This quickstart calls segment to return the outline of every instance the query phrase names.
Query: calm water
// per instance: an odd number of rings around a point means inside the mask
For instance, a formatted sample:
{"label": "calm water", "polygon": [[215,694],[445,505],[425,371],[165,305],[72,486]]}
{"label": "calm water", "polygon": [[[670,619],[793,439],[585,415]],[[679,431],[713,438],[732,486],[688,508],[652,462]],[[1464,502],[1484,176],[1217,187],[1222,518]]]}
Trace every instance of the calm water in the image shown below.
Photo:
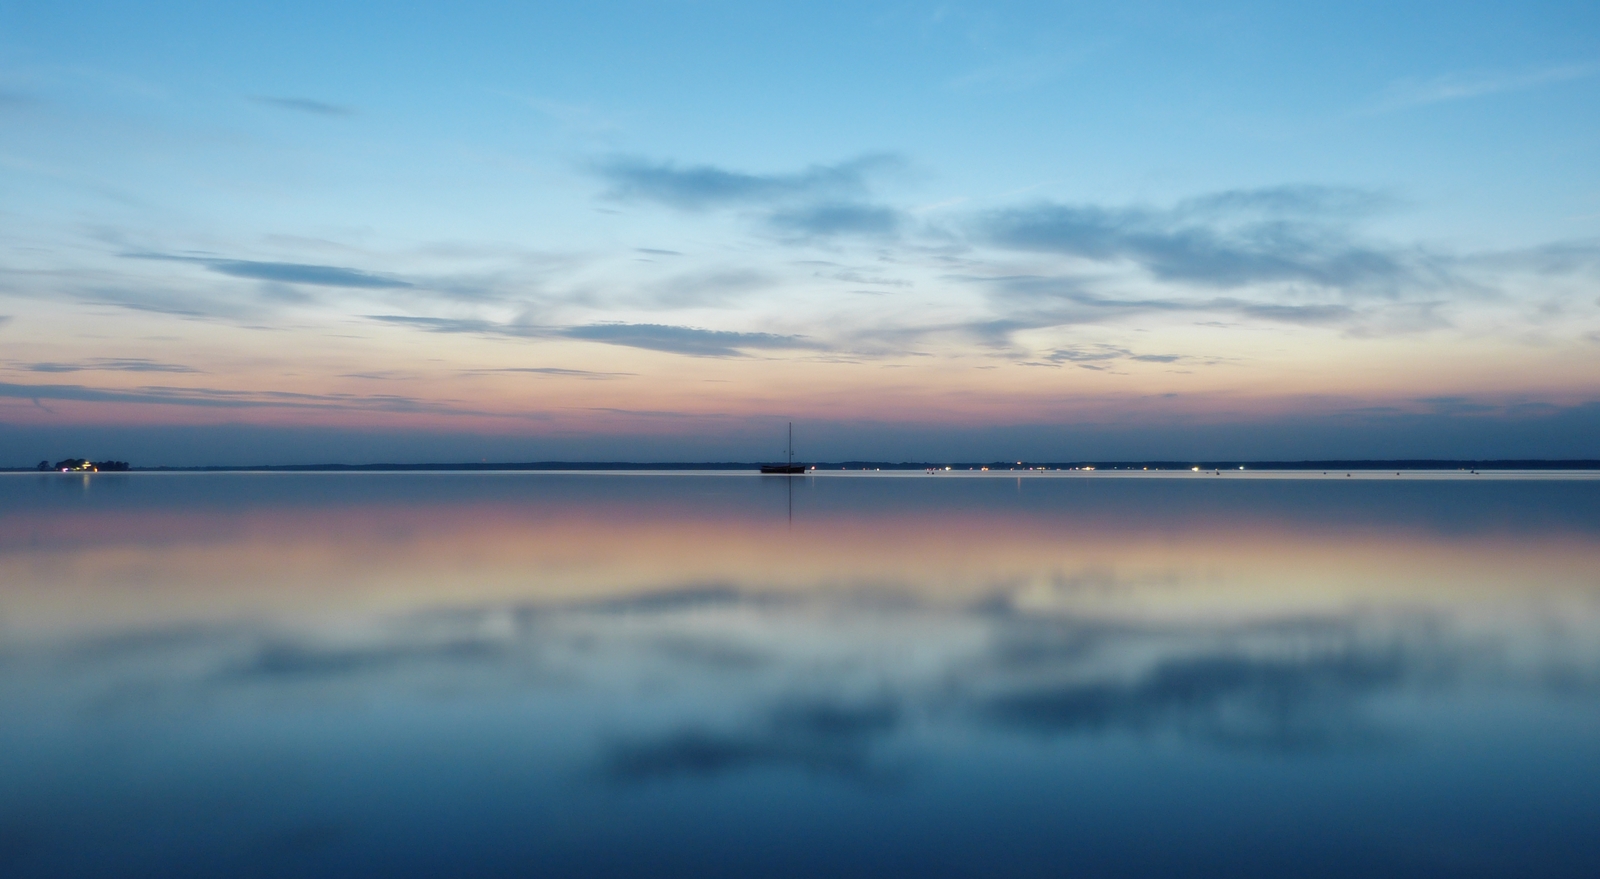
{"label": "calm water", "polygon": [[1184,876],[1600,876],[1600,481],[1491,479],[1026,478],[535,474],[0,476],[0,874],[8,876]]}

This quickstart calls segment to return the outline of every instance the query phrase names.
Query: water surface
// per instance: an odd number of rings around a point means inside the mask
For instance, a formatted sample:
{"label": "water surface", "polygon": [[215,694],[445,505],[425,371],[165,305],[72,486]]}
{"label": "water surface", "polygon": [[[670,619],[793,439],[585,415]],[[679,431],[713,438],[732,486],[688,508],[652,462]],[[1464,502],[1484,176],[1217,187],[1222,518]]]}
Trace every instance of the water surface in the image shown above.
{"label": "water surface", "polygon": [[0,873],[10,876],[196,875],[743,876],[1597,875],[1600,847],[1600,481],[1571,479],[893,477],[762,478],[739,474],[366,473],[0,476]]}

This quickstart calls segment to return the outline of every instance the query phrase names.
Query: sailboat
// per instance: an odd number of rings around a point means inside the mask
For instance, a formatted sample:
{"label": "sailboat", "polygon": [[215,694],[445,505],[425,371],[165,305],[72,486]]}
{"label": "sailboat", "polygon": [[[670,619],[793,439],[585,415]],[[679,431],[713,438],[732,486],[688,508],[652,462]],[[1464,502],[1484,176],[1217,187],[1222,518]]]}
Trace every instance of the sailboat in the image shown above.
{"label": "sailboat", "polygon": [[788,426],[788,439],[787,462],[782,464],[766,464],[760,465],[760,473],[768,475],[787,475],[802,474],[806,472],[808,468],[806,464],[796,464],[793,460],[793,426],[791,421]]}

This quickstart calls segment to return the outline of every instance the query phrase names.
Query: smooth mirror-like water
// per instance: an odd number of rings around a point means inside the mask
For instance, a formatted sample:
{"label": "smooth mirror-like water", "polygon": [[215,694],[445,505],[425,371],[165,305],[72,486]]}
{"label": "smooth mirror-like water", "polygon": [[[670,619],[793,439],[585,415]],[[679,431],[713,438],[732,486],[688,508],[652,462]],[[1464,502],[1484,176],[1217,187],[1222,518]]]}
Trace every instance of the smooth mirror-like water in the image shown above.
{"label": "smooth mirror-like water", "polygon": [[9,876],[1063,876],[1599,876],[1600,858],[1600,480],[1003,478],[479,473],[472,474],[0,476],[0,873]]}

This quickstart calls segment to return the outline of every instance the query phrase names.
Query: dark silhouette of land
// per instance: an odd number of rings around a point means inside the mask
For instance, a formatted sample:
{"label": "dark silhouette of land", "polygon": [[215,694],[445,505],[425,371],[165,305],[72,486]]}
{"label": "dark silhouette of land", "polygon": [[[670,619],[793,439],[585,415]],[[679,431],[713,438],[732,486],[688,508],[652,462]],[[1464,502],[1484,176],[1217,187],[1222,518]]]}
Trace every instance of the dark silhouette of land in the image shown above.
{"label": "dark silhouette of land", "polygon": [[128,462],[115,460],[93,461],[83,458],[67,458],[51,464],[48,459],[42,460],[33,468],[5,468],[6,470],[21,469],[28,469],[46,472],[119,472],[131,470]]}
{"label": "dark silhouette of land", "polygon": [[[1600,459],[1417,459],[1258,461],[1198,459],[1147,461],[920,461],[916,462],[854,461],[827,462],[810,465],[821,471],[883,470],[887,471],[946,470],[1004,472],[1038,470],[1074,470],[1089,469],[1109,471],[1152,470],[1300,470],[1391,471],[1420,470],[1600,470]],[[100,471],[171,472],[401,472],[424,471],[615,471],[756,470],[762,465],[752,462],[606,462],[576,461],[436,463],[398,464],[394,463],[163,467],[131,467],[123,461],[92,462]],[[57,472],[84,463],[83,459],[69,459],[49,468],[43,466],[0,468],[0,472],[22,472],[38,470]]]}

